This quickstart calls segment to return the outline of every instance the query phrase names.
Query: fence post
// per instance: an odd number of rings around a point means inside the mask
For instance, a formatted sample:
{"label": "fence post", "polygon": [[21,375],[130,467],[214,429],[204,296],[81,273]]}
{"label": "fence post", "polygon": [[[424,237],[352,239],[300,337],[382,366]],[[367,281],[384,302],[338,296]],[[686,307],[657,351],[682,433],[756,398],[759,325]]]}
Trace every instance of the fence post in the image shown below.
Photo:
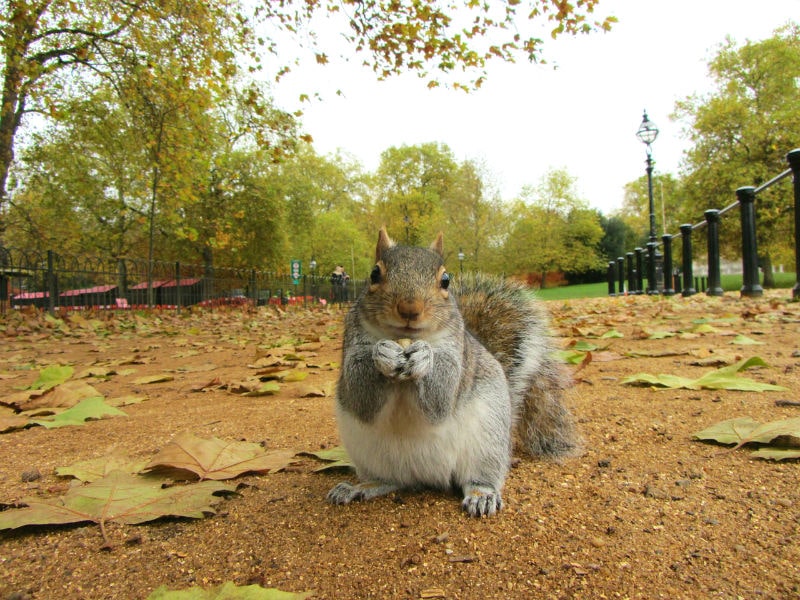
{"label": "fence post", "polygon": [[636,275],[634,267],[633,258],[633,252],[627,252],[626,255],[627,270],[628,290],[629,293],[633,293],[635,291],[636,283],[635,279]]}
{"label": "fence post", "polygon": [[636,260],[636,287],[634,293],[637,294],[641,294],[643,291],[643,250],[640,246],[634,249]]}
{"label": "fence post", "polygon": [[[608,295],[611,296],[615,296],[616,274],[616,261],[609,261],[607,271]],[[312,280],[312,291],[314,287]]]}
{"label": "fence post", "polygon": [[118,261],[118,288],[117,297],[127,299],[128,295],[128,285],[127,266],[125,260],[120,258]]}
{"label": "fence post", "polygon": [[670,296],[675,294],[673,268],[672,245],[672,236],[669,234],[664,234],[662,237],[664,265],[663,270],[664,283],[663,292],[664,296]]}
{"label": "fence post", "polygon": [[682,239],[682,267],[683,287],[682,296],[687,297],[695,294],[696,290],[694,286],[693,272],[692,241],[691,236],[694,227],[690,224],[682,224],[680,228]]}
{"label": "fence post", "polygon": [[619,295],[625,295],[625,285],[624,264],[624,260],[622,257],[618,257],[616,263],[617,261],[617,271],[618,283]]}
{"label": "fence post", "polygon": [[648,258],[647,273],[648,281],[647,290],[647,294],[658,294],[658,283],[656,279],[656,258],[657,242],[648,242],[646,245]]}
{"label": "fence post", "polygon": [[255,267],[251,271],[250,282],[249,286],[250,296],[253,302],[253,306],[257,306],[259,294],[257,276]]}
{"label": "fence post", "polygon": [[[175,266],[176,293],[177,312],[180,313],[181,309],[182,301],[181,282],[180,263],[176,261]],[[162,300],[163,303],[163,297]]]}
{"label": "fence post", "polygon": [[719,238],[719,210],[715,209],[708,209],[704,213],[707,224],[708,254],[708,287],[706,291],[707,295],[712,296],[719,296],[724,295],[724,291],[721,286],[720,263]]}
{"label": "fence post", "polygon": [[56,304],[57,286],[56,276],[54,270],[54,252],[51,250],[47,250],[47,271],[46,275],[47,279],[48,301],[48,309],[50,313],[54,313]]}
{"label": "fence post", "polygon": [[740,291],[741,295],[753,297],[763,295],[763,289],[759,282],[757,245],[756,232],[755,199],[756,199],[755,188],[751,186],[736,189],[736,194],[740,207],[742,246],[743,285]]}
{"label": "fence post", "polygon": [[796,282],[792,291],[794,300],[800,299],[800,149],[794,149],[787,154],[787,160],[793,173],[794,207],[795,226],[794,229],[795,253],[796,277]]}

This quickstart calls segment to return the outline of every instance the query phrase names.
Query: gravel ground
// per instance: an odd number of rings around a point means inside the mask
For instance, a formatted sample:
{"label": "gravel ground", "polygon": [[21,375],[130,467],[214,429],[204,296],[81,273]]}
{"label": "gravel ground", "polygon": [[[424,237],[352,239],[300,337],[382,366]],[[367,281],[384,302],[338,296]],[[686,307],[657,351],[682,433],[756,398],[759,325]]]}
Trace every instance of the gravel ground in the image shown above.
{"label": "gravel ground", "polygon": [[[788,302],[785,290],[759,299],[629,297],[550,303],[554,331],[565,349],[579,341],[599,346],[582,366],[572,366],[576,382],[568,400],[587,444],[583,456],[558,464],[518,457],[505,485],[505,509],[493,518],[471,519],[459,512],[459,498],[436,492],[404,493],[343,507],[326,505],[324,495],[338,481],[352,476],[345,471],[315,471],[322,463],[304,455],[279,472],[234,478],[238,494],[221,501],[205,519],[163,519],[143,525],[106,524],[107,545],[96,524],[28,527],[0,532],[0,599],[100,598],[146,598],[155,588],[213,587],[226,582],[314,594],[314,598],[800,598],[800,493],[797,461],[775,462],[755,459],[748,447],[736,450],[692,440],[692,434],[719,421],[747,415],[760,422],[800,417],[800,304]],[[9,313],[0,319],[0,402],[10,403],[47,365],[73,365],[76,378],[87,369],[105,367],[115,373],[86,380],[108,399],[133,395],[147,400],[121,407],[125,415],[52,430],[37,426],[0,434],[0,510],[13,510],[26,498],[55,499],[78,483],[55,474],[55,468],[114,454],[147,461],[179,433],[261,443],[265,448],[315,451],[338,445],[331,393],[340,362],[342,325],[340,312],[278,312],[266,308],[256,311],[226,310],[153,315],[75,315],[60,323],[35,314]],[[643,372],[697,377],[721,365],[756,355],[769,365],[744,371],[740,376],[785,387],[786,391],[750,392],[721,390],[657,389],[622,384],[624,377]],[[247,397],[238,394],[260,368],[278,360],[308,375],[303,381],[283,382],[275,395]],[[164,374],[171,380],[142,384],[142,376]],[[613,329],[623,337],[599,338]],[[759,343],[747,346],[737,334]]]}

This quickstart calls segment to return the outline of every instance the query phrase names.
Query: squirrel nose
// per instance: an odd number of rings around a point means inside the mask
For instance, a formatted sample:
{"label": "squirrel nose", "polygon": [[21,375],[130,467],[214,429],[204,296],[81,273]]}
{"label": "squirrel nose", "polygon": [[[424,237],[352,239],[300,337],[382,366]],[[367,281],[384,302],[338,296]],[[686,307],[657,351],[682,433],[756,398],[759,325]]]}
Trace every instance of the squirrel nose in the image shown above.
{"label": "squirrel nose", "polygon": [[397,304],[397,310],[400,317],[407,321],[417,320],[422,312],[422,302],[415,300],[407,301],[409,300],[400,300]]}

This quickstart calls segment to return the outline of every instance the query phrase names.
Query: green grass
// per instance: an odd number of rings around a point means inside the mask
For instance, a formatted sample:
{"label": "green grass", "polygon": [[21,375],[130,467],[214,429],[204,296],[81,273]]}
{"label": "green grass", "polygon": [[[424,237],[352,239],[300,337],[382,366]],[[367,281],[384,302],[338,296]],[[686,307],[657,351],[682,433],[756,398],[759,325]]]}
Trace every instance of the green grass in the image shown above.
{"label": "green grass", "polygon": [[[608,296],[608,285],[605,281],[600,283],[573,285],[536,290],[536,296],[543,300],[561,300],[598,297]],[[722,275],[721,280],[723,289],[727,292],[739,292],[743,282],[742,274],[736,275]],[[775,273],[776,288],[792,288],[795,283],[795,273],[783,272],[785,273]]]}
{"label": "green grass", "polygon": [[602,297],[608,295],[608,284],[604,282],[599,283],[585,284],[548,288],[542,289],[536,291],[536,297],[545,300],[561,300],[581,298]]}

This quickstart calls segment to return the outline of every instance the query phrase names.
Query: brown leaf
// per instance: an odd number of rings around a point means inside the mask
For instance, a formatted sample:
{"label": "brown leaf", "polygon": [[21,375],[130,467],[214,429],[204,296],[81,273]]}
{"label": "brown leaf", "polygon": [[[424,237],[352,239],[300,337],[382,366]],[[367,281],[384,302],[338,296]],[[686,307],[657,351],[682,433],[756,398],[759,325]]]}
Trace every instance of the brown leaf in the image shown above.
{"label": "brown leaf", "polygon": [[215,378],[208,382],[191,388],[191,392],[199,392],[203,391],[208,388],[217,387],[222,385],[222,381],[219,377],[215,377]]}
{"label": "brown leaf", "polygon": [[164,467],[181,469],[194,473],[201,479],[221,480],[233,478],[247,472],[266,473],[273,473],[281,470],[293,463],[294,452],[290,450],[274,450],[267,452],[258,444],[246,442],[226,441],[217,438],[203,439],[188,432],[178,435],[157,454],[144,469],[149,470]]}

